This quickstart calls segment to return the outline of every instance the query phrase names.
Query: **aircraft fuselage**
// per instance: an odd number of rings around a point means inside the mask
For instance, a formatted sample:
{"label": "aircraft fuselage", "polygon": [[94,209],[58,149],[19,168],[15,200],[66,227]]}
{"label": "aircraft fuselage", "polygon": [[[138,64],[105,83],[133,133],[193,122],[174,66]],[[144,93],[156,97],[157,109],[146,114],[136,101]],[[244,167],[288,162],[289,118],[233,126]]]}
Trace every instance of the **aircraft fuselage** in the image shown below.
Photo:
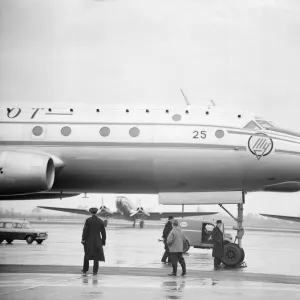
{"label": "aircraft fuselage", "polygon": [[[267,186],[283,182],[300,180],[300,136],[270,130],[242,128],[244,124],[254,118],[248,116],[228,115],[222,117],[210,110],[208,116],[205,111],[192,110],[158,111],[147,113],[143,110],[126,112],[121,110],[99,112],[95,110],[85,114],[67,111],[55,113],[46,109],[21,110],[16,108],[0,112],[0,152],[17,152],[40,153],[52,158],[56,169],[54,182],[51,192],[130,193],[191,192],[234,190],[252,191],[263,190]],[[5,184],[5,169],[0,179]]]}

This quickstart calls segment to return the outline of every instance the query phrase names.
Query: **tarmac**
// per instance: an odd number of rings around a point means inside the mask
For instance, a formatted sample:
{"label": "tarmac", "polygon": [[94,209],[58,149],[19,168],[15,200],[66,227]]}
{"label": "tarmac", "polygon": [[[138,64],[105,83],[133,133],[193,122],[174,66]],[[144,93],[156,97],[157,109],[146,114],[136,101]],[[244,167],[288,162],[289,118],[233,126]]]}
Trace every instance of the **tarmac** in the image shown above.
{"label": "tarmac", "polygon": [[[106,262],[100,264],[98,276],[92,275],[91,271],[86,275],[80,274],[83,252],[80,243],[82,224],[63,226],[52,224],[42,225],[48,229],[49,237],[42,245],[33,244],[28,245],[23,241],[15,241],[10,245],[3,242],[0,246],[0,299],[123,299],[197,299],[204,297],[215,299],[300,299],[300,275],[298,271],[299,264],[300,238],[299,234],[291,233],[284,234],[260,232],[245,235],[245,247],[247,268],[239,269],[227,269],[214,271],[212,261],[211,250],[191,249],[185,257],[188,270],[187,276],[181,278],[179,266],[179,276],[175,277],[168,276],[172,268],[160,262],[163,249],[163,244],[156,242],[161,235],[161,228],[154,228],[134,229],[125,223],[121,226],[110,226],[107,230]],[[268,261],[273,261],[273,265],[268,268]],[[285,248],[288,242],[289,248]],[[281,265],[287,265],[284,269]]]}

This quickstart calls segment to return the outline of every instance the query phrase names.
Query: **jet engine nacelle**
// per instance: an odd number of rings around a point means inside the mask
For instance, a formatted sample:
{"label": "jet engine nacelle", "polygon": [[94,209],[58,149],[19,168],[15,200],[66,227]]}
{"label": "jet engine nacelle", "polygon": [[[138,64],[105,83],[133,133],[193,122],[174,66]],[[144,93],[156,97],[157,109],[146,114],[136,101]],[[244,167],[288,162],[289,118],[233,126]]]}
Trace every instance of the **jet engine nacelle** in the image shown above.
{"label": "jet engine nacelle", "polygon": [[0,152],[0,196],[7,195],[17,195],[41,192],[50,190],[53,186],[55,175],[55,169],[53,159],[46,155],[38,153],[19,152],[9,151]]}

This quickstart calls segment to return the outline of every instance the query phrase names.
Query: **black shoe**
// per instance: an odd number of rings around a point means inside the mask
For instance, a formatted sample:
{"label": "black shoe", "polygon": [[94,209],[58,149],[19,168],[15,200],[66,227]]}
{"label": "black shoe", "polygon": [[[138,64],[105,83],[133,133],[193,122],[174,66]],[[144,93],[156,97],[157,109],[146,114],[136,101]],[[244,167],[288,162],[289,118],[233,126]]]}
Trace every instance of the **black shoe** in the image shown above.
{"label": "black shoe", "polygon": [[93,272],[93,275],[97,275],[97,272]]}
{"label": "black shoe", "polygon": [[81,271],[82,274],[86,274],[88,273],[82,270]]}
{"label": "black shoe", "polygon": [[182,272],[181,276],[185,276],[186,274],[186,272]]}
{"label": "black shoe", "polygon": [[163,260],[160,261],[165,264],[167,263],[167,262]]}
{"label": "black shoe", "polygon": [[169,276],[176,276],[178,275],[174,273],[170,273],[170,274],[167,275]]}
{"label": "black shoe", "polygon": [[220,270],[220,266],[216,266],[215,265],[214,270]]}

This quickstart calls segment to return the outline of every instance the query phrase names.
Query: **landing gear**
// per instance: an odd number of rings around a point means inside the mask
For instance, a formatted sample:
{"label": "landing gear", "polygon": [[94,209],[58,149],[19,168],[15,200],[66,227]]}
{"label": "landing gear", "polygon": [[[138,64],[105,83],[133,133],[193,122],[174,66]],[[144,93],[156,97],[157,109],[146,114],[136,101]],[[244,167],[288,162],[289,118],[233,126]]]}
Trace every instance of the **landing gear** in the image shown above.
{"label": "landing gear", "polygon": [[140,226],[140,228],[144,228],[144,221],[142,219],[139,224]]}
{"label": "landing gear", "polygon": [[243,263],[244,255],[244,251],[243,249],[239,247],[239,245],[233,243],[229,243],[224,246],[224,255],[222,258],[222,263],[229,267],[234,267],[238,266],[242,261]]}
{"label": "landing gear", "polygon": [[135,228],[136,222],[134,219],[133,228]]}
{"label": "landing gear", "polygon": [[[243,212],[244,208],[243,207],[245,200],[245,195],[243,192],[243,203],[241,203],[237,204],[238,213],[238,217],[236,218],[221,204],[218,205],[226,212],[236,221],[237,224],[238,225],[232,228],[237,231],[237,232],[234,243],[231,243],[225,244],[224,249],[224,255],[222,259],[222,263],[227,266],[230,267],[246,267],[246,265],[244,261],[245,255],[245,253],[242,247],[242,239],[244,234],[243,221]],[[238,241],[237,245],[236,241]]]}

